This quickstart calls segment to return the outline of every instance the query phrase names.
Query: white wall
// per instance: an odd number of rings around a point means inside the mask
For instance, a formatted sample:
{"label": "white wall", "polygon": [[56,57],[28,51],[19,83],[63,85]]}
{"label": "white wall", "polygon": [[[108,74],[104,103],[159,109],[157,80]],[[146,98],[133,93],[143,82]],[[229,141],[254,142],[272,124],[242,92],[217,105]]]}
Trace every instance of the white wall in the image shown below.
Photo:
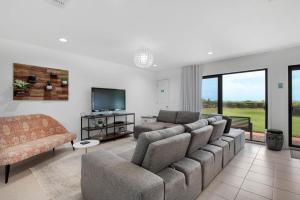
{"label": "white wall", "polygon": [[[283,50],[279,50],[271,52],[259,54],[221,61],[203,64],[204,70],[204,75],[209,75],[226,73],[267,68],[268,70],[268,98],[269,102],[268,107],[269,111],[268,120],[268,124],[269,128],[277,128],[283,130],[285,135],[285,146],[288,146],[288,66],[293,65],[300,64],[300,47],[296,47]],[[179,96],[180,92],[180,69],[172,69],[160,72],[157,79],[166,78],[170,78],[173,83],[172,91],[170,89],[170,96],[174,98],[172,104],[174,109],[181,109],[175,97]],[[284,88],[279,90],[277,87],[278,82],[283,82]]]}
{"label": "white wall", "polygon": [[[126,89],[126,103],[127,111],[136,113],[137,124],[139,123],[141,115],[150,114],[155,114],[155,103],[156,81],[154,72],[126,66],[92,58],[48,49],[36,46],[14,42],[6,40],[0,40],[0,116],[18,115],[22,114],[41,113],[47,114],[52,116],[61,122],[71,131],[75,133],[79,136],[80,132],[80,112],[90,113],[91,107],[90,91],[92,86],[97,87]],[[69,101],[12,101],[13,91],[13,63],[18,63],[63,69],[69,70],[70,81],[69,92]]]}
{"label": "white wall", "polygon": [[[180,96],[181,78],[181,68],[178,68],[174,69],[161,71],[158,73],[157,74],[157,80],[162,80],[166,79],[169,80],[169,101],[168,110],[180,110]],[[158,103],[157,102],[156,111],[158,112],[160,108],[159,107]]]}

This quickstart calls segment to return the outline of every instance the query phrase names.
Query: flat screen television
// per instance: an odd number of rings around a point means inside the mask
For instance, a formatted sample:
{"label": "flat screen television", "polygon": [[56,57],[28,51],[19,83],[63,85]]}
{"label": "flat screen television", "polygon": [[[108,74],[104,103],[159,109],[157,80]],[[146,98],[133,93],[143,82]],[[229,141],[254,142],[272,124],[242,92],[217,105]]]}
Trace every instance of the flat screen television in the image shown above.
{"label": "flat screen television", "polygon": [[126,92],[127,91],[118,89],[98,88],[94,88],[93,86],[92,91],[91,99],[92,101],[92,112],[96,112],[113,111],[119,111],[126,110]]}

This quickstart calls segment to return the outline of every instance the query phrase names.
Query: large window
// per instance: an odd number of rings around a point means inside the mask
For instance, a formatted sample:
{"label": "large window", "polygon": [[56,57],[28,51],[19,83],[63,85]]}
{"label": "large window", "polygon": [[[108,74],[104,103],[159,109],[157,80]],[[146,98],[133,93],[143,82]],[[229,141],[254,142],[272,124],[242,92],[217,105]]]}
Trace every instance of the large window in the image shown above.
{"label": "large window", "polygon": [[218,113],[233,117],[236,126],[240,125],[245,126],[241,123],[247,123],[248,119],[252,122],[252,133],[250,126],[246,134],[247,140],[264,141],[264,132],[267,126],[267,69],[262,70],[242,72],[227,74],[223,74],[212,76],[204,77],[202,86],[203,114]]}

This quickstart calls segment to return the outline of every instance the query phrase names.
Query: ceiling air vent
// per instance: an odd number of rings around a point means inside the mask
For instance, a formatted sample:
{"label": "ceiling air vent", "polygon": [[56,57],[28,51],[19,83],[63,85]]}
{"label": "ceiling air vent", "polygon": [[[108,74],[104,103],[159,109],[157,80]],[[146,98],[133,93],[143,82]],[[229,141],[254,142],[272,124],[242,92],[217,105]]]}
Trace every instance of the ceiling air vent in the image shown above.
{"label": "ceiling air vent", "polygon": [[69,0],[45,0],[52,5],[53,5],[60,8],[64,8],[66,4]]}

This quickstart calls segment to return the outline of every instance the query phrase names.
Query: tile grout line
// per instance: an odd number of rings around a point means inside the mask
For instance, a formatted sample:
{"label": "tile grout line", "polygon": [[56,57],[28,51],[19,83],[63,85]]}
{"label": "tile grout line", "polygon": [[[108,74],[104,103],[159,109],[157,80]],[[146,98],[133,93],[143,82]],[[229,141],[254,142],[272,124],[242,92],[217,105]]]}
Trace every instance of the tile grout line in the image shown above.
{"label": "tile grout line", "polygon": [[[254,161],[256,160],[257,156],[260,151],[262,147],[259,147],[259,149],[256,154],[255,157],[251,163],[251,165],[249,169],[248,169],[246,174],[244,178],[243,177],[243,181],[239,188],[238,192],[235,197],[234,200],[236,200],[238,196],[238,195],[240,192],[242,188],[242,186],[244,183],[248,174],[249,174],[250,170],[253,165]],[[247,192],[249,192],[248,190]],[[250,193],[252,193],[251,191]],[[258,195],[257,193],[256,195]],[[260,194],[259,196],[261,196]]]}
{"label": "tile grout line", "polygon": [[[296,168],[298,167],[293,167],[288,165],[284,165],[275,161],[268,161],[271,162],[274,164],[274,168],[272,169],[273,171],[273,182],[272,186],[270,186],[266,184],[258,182],[254,180],[252,181],[254,182],[262,184],[267,186],[272,187],[273,191],[272,196],[273,199],[274,197],[274,190],[279,190],[285,192],[292,193],[290,194],[298,195],[300,196],[299,194],[289,190],[281,188],[275,186],[275,182],[277,178],[278,179],[285,181],[292,182],[296,184],[300,184],[300,183],[290,180],[279,177],[277,177],[276,172],[277,174],[276,170],[277,172],[277,166],[279,165],[292,168]],[[271,177],[270,175],[262,174],[262,175]],[[285,173],[287,172],[284,171],[278,170]],[[268,167],[261,166],[261,167],[266,168]],[[296,174],[299,175],[300,175],[300,174]]]}

